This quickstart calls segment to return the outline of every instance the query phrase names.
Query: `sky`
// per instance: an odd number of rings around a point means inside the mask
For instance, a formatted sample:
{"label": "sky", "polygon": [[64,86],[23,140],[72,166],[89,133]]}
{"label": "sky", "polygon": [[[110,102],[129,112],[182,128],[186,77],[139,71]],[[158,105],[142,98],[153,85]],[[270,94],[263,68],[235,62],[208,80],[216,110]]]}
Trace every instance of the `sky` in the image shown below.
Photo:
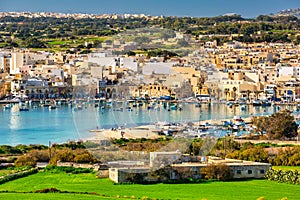
{"label": "sky", "polygon": [[0,0],[0,12],[15,11],[47,12],[79,13],[104,14],[111,14],[115,13],[122,14],[126,13],[133,14],[144,14],[157,16],[161,15],[168,16],[184,16],[207,17],[217,16],[230,13],[242,14],[242,17],[251,18],[256,17],[261,14],[266,14],[275,13],[283,9],[300,8],[300,0],[84,0],[86,1],[78,0]]}

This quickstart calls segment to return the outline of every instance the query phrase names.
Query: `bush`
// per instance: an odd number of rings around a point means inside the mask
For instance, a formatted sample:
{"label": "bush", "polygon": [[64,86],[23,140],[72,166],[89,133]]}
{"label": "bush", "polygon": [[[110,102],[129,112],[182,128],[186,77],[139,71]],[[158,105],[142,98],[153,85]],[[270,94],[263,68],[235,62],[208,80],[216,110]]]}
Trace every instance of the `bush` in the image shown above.
{"label": "bush", "polygon": [[31,157],[35,158],[36,161],[41,162],[48,162],[50,160],[49,155],[49,151],[47,150],[33,150],[28,153]]}
{"label": "bush", "polygon": [[78,149],[74,150],[67,148],[60,150],[55,150],[51,152],[52,156],[50,160],[50,164],[55,165],[56,165],[57,161],[66,162],[86,163],[94,163],[98,162],[97,160],[91,153],[84,149]]}
{"label": "bush", "polygon": [[36,165],[36,159],[30,155],[21,155],[23,156],[19,156],[15,162],[15,166],[17,167],[28,166],[35,167]]}
{"label": "bush", "polygon": [[54,188],[45,188],[43,189],[34,191],[34,193],[60,193],[62,192],[58,189]]}
{"label": "bush", "polygon": [[93,171],[93,169],[83,168],[79,168],[69,167],[59,166],[49,165],[43,170],[45,171],[52,172],[56,173],[54,172],[62,172],[74,174],[85,173],[92,173]]}
{"label": "bush", "polygon": [[274,181],[282,183],[296,184],[300,184],[300,172],[296,170],[289,170],[285,171],[279,170],[274,170],[272,169],[268,171],[267,172],[265,176],[268,180]]}
{"label": "bush", "polygon": [[222,164],[211,164],[206,167],[200,171],[205,175],[205,179],[215,179],[223,181],[231,180],[233,177],[233,175],[229,167],[229,166],[226,165],[221,163]]}

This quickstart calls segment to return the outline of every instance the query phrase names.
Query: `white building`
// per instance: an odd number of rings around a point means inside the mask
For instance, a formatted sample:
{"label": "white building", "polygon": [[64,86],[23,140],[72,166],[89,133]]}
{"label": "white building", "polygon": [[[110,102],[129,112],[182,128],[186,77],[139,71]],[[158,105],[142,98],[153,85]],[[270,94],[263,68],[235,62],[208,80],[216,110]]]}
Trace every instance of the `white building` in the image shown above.
{"label": "white building", "polygon": [[171,75],[172,73],[172,66],[176,63],[172,62],[166,63],[160,62],[156,62],[158,63],[148,63],[143,66],[142,74],[146,75],[157,74],[162,74]]}
{"label": "white building", "polygon": [[294,74],[294,67],[287,65],[281,65],[280,63],[276,65],[277,73],[277,77],[288,76],[293,76]]}

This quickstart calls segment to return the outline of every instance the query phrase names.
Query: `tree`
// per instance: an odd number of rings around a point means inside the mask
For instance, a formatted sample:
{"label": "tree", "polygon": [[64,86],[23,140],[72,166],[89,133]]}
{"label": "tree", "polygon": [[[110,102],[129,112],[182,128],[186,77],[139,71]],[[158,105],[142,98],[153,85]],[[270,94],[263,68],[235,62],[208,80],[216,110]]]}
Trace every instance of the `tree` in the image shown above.
{"label": "tree", "polygon": [[225,88],[224,92],[226,97],[226,101],[228,98],[229,89],[227,88]]}
{"label": "tree", "polygon": [[258,100],[258,98],[260,91],[256,90],[255,92],[256,100]]}
{"label": "tree", "polygon": [[234,87],[232,88],[233,92],[234,102],[236,99],[236,93],[237,89],[238,88]]}
{"label": "tree", "polygon": [[198,88],[200,95],[200,102],[202,99],[201,94],[202,96],[202,90],[203,88],[201,80],[198,82]]}
{"label": "tree", "polygon": [[269,118],[266,116],[263,116],[259,117],[253,117],[251,120],[252,123],[255,128],[256,133],[258,133],[262,135],[267,132],[269,122]]}
{"label": "tree", "polygon": [[273,99],[276,99],[277,97],[277,87],[273,87]]}
{"label": "tree", "polygon": [[74,162],[79,163],[95,163],[97,162],[97,158],[96,160],[95,158],[91,153],[86,151],[86,152],[75,156],[74,158]]}
{"label": "tree", "polygon": [[46,47],[45,43],[41,41],[36,38],[29,38],[25,40],[25,46],[28,48],[46,48]]}
{"label": "tree", "polygon": [[250,97],[251,91],[249,90],[246,91],[247,96],[247,100],[250,100]]}
{"label": "tree", "polygon": [[297,132],[298,126],[295,121],[293,116],[292,116],[290,111],[286,110],[285,110],[281,112],[278,112],[270,116],[269,122],[270,122],[267,132],[268,137],[272,139],[282,139],[296,137],[298,133]]}
{"label": "tree", "polygon": [[228,165],[221,163],[219,164],[210,164],[206,167],[201,170],[201,172],[204,176],[205,179],[215,179],[223,181],[226,181],[232,179],[233,177],[232,173]]}
{"label": "tree", "polygon": [[15,166],[17,167],[28,166],[35,167],[36,165],[36,159],[30,155],[23,155],[19,157],[18,157],[16,161],[15,162]]}
{"label": "tree", "polygon": [[272,115],[268,117],[265,116],[261,117],[255,117],[252,119],[253,125],[254,126],[256,131],[261,134],[266,133],[269,139],[283,139],[296,137],[298,133],[297,132],[298,126],[295,121],[293,116],[292,116],[290,111],[286,110],[283,110],[285,111],[275,113]]}

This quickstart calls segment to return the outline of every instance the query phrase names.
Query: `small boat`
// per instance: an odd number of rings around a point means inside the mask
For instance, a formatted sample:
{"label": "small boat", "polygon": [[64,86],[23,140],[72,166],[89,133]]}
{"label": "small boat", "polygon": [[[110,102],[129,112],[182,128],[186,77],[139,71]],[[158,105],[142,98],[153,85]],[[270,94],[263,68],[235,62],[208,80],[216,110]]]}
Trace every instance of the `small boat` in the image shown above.
{"label": "small boat", "polygon": [[76,105],[73,110],[74,111],[78,111],[83,109],[81,105]]}
{"label": "small boat", "polygon": [[232,106],[236,103],[233,101],[227,101],[226,104],[228,106]]}
{"label": "small boat", "polygon": [[51,105],[47,108],[50,110],[51,110],[58,108],[54,105]]}
{"label": "small boat", "polygon": [[112,101],[110,100],[109,99],[106,103],[106,108],[112,108]]}
{"label": "small boat", "polygon": [[177,110],[177,105],[173,105],[169,108],[172,110]]}
{"label": "small boat", "polygon": [[143,102],[142,101],[138,101],[138,105],[139,107],[143,106]]}
{"label": "small boat", "polygon": [[4,107],[4,109],[11,109],[12,105],[10,104],[6,104]]}
{"label": "small boat", "polygon": [[263,100],[261,104],[263,107],[270,106],[271,106],[271,102],[267,100]]}
{"label": "small boat", "polygon": [[183,109],[182,105],[179,105],[178,107],[179,111],[182,111]]}
{"label": "small boat", "polygon": [[129,104],[134,103],[136,101],[132,99],[128,99],[126,102]]}
{"label": "small boat", "polygon": [[254,100],[252,103],[253,106],[261,106],[262,104],[263,103],[259,100]]}
{"label": "small boat", "polygon": [[119,108],[112,109],[115,111],[123,111],[123,108],[121,107]]}
{"label": "small boat", "polygon": [[25,107],[21,107],[20,109],[19,107],[19,111],[29,111],[29,109]]}
{"label": "small boat", "polygon": [[246,124],[243,119],[239,116],[234,116],[233,120],[232,129],[234,131],[238,131],[243,128],[244,128]]}
{"label": "small boat", "polygon": [[246,105],[242,105],[240,106],[242,111],[246,111]]}

